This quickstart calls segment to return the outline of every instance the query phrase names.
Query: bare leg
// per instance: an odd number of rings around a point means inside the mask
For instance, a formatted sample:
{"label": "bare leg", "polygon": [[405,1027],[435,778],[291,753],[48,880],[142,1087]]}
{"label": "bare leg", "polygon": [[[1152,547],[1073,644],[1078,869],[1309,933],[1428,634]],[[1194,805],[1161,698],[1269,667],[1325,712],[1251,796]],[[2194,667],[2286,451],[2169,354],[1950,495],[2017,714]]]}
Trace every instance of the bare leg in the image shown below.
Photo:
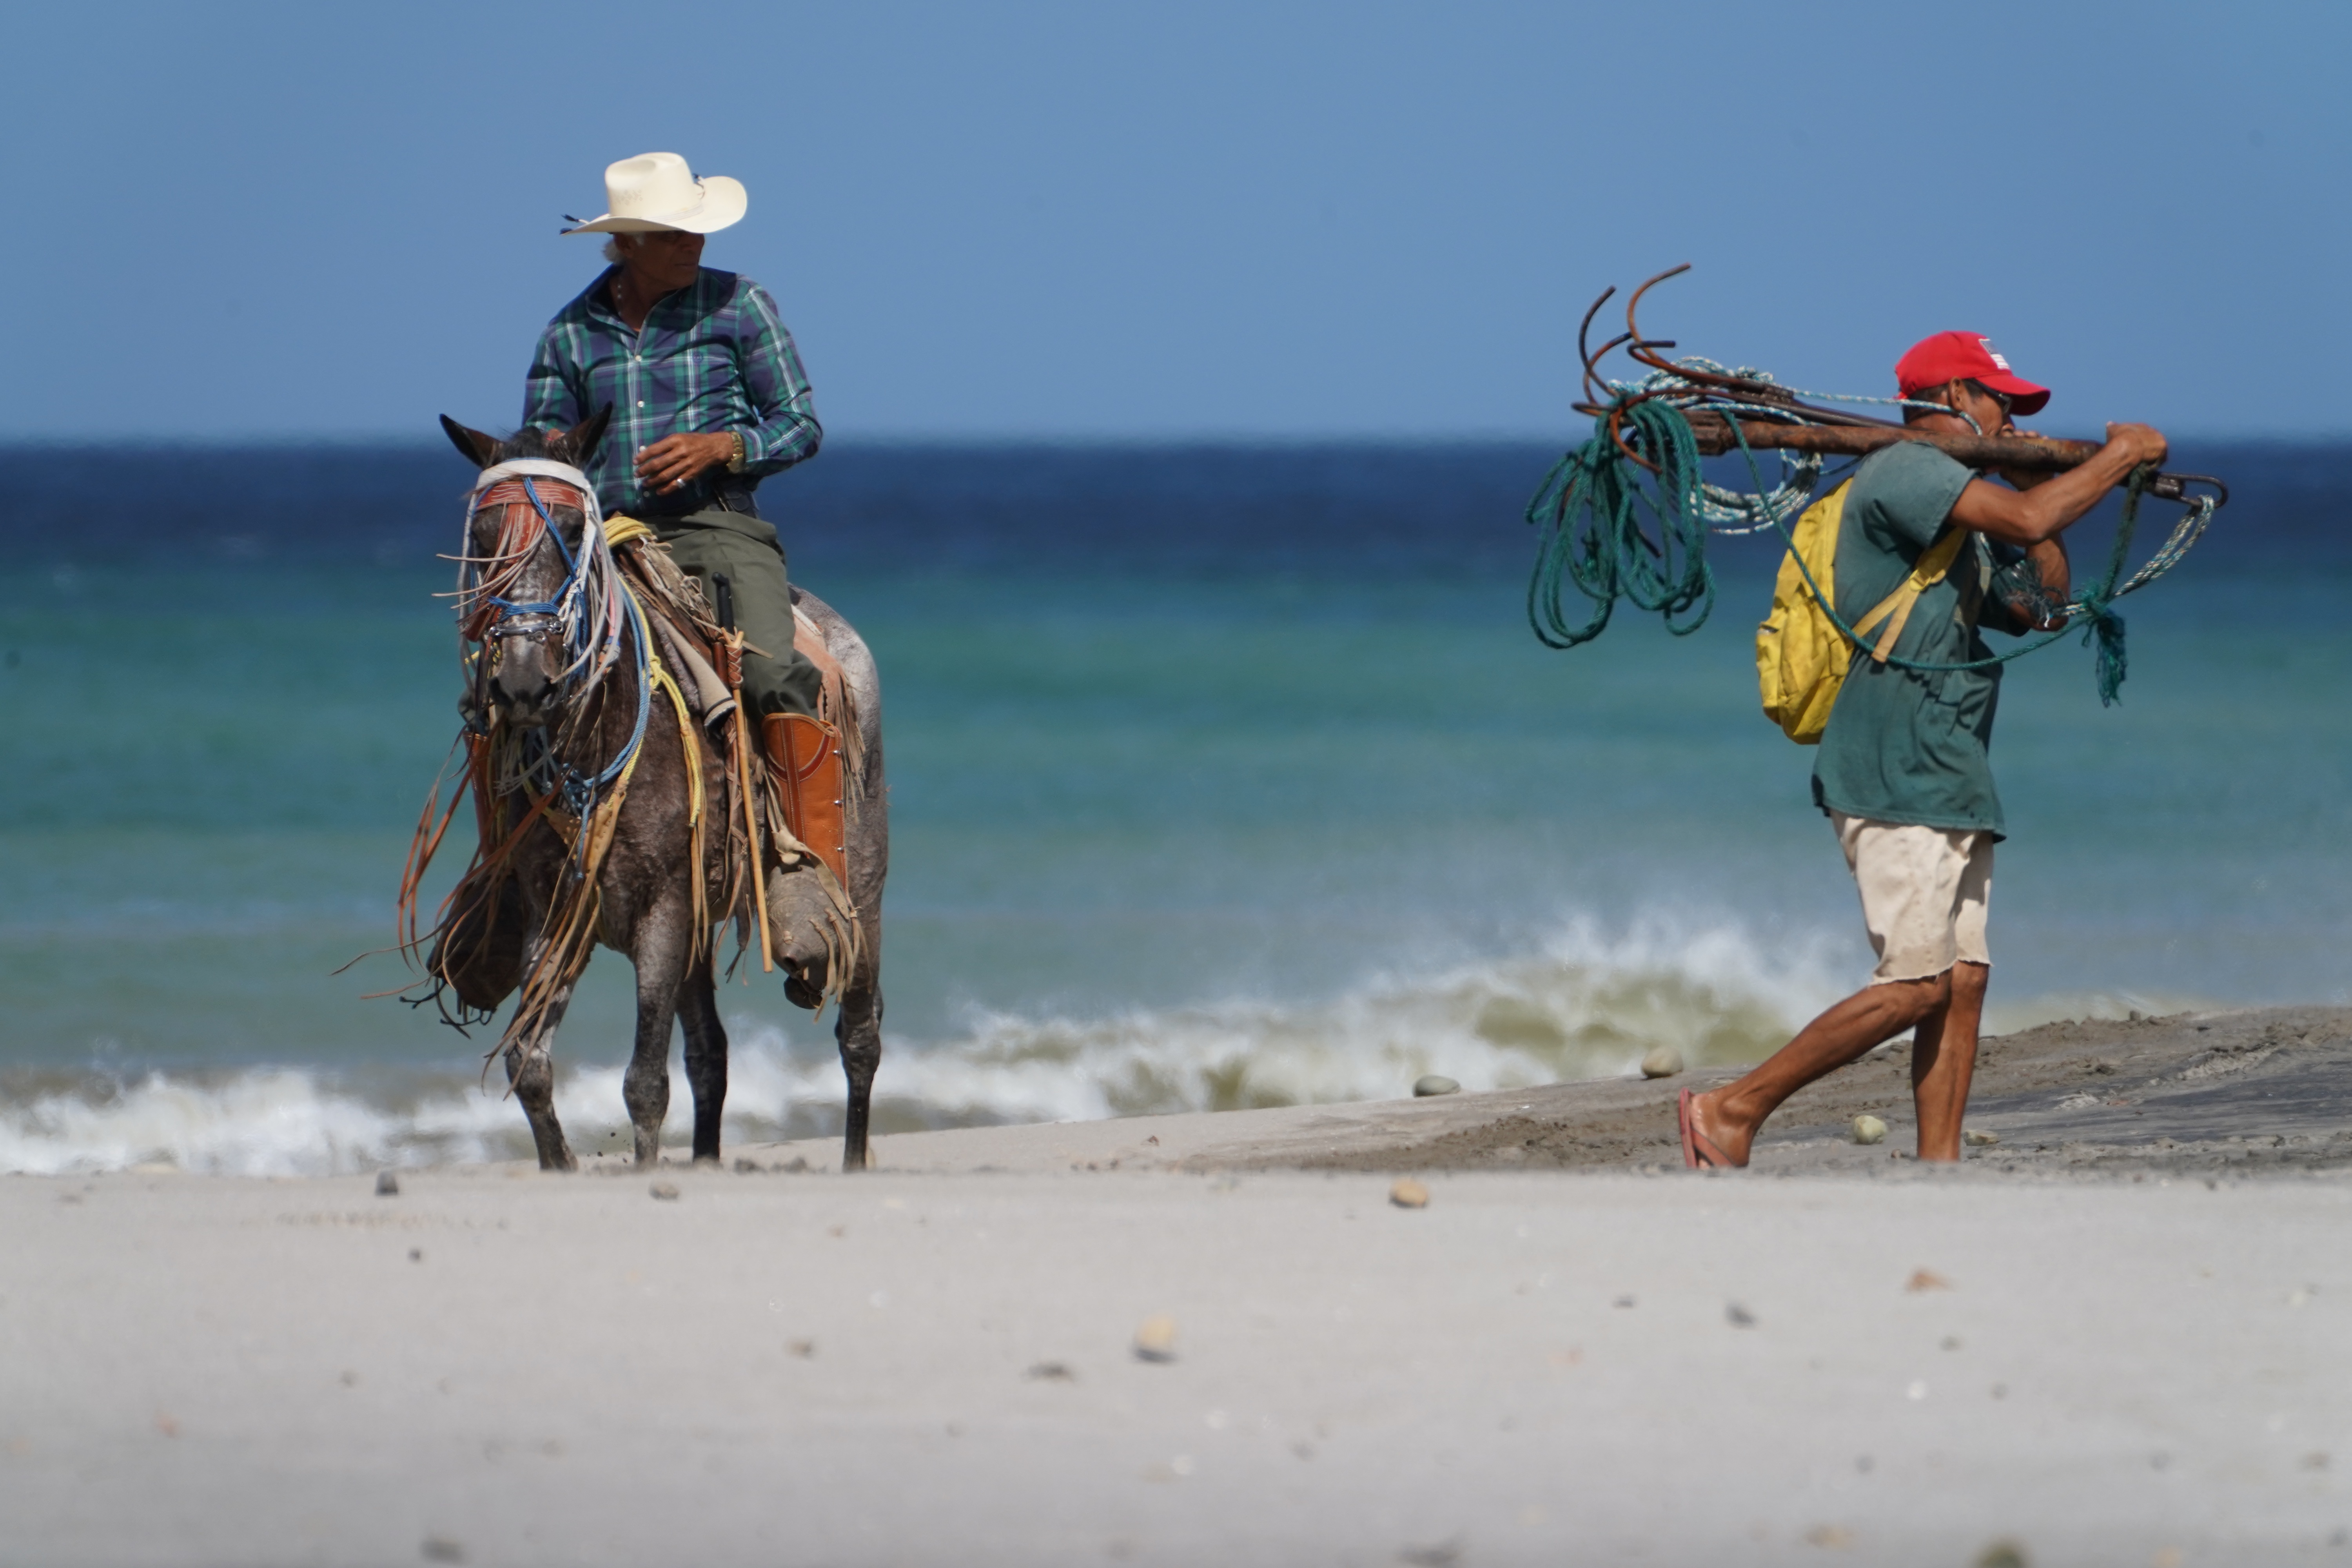
{"label": "bare leg", "polygon": [[1989,978],[1988,965],[1961,961],[1951,972],[1947,1003],[1917,1024],[1912,1059],[1912,1076],[1918,1126],[1918,1158],[1923,1161],[1958,1161],[1961,1156],[1962,1125],[1977,1053],[1979,1022]]}
{"label": "bare leg", "polygon": [[1747,1164],[1755,1134],[1770,1113],[1799,1089],[1852,1061],[1943,1008],[1950,992],[1948,973],[1928,979],[1877,984],[1840,1001],[1806,1026],[1790,1043],[1734,1083],[1694,1099],[1693,1114],[1698,1129],[1737,1165]]}
{"label": "bare leg", "polygon": [[661,1133],[669,1103],[667,1057],[675,1023],[686,952],[685,921],[656,918],[640,921],[631,951],[636,976],[636,1027],[632,1057],[624,1076],[624,1099],[634,1128],[635,1163],[644,1169],[658,1165]]}
{"label": "bare leg", "polygon": [[698,1162],[720,1159],[720,1131],[728,1079],[728,1041],[715,1005],[714,979],[707,964],[696,965],[679,986],[677,1015],[685,1034],[685,1065],[695,1104],[693,1158]]}

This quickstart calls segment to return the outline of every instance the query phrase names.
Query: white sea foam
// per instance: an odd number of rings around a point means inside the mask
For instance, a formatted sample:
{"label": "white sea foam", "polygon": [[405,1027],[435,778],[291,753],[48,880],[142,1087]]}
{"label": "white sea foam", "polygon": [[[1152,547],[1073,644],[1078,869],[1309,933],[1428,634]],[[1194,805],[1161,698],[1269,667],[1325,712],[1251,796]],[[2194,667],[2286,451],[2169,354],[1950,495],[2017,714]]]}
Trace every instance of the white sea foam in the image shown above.
{"label": "white sea foam", "polygon": [[[1420,974],[1382,973],[1338,996],[1306,1005],[1249,1000],[1092,1017],[976,1014],[962,1037],[932,1043],[890,1039],[877,1088],[877,1123],[883,1130],[1396,1098],[1423,1073],[1442,1073],[1475,1090],[1627,1073],[1652,1045],[1673,1043],[1693,1062],[1751,1061],[1777,1047],[1799,1023],[1855,982],[1827,961],[1834,944],[1763,944],[1732,926],[1684,930],[1655,921],[1612,939],[1588,924],[1566,928],[1540,951]],[[0,1097],[0,1171],[58,1173],[166,1163],[186,1172],[252,1175],[329,1173],[529,1155],[521,1110],[501,1093],[455,1073],[373,1091],[317,1068],[283,1068],[52,1084]],[[726,1137],[734,1142],[837,1131],[843,1082],[827,1037],[746,1022],[733,1026]],[[559,1079],[558,1109],[576,1148],[626,1146],[620,1067],[569,1068]],[[2098,996],[2004,1008],[2003,1026],[2158,1007],[2143,998]],[[676,1061],[668,1135],[683,1142],[690,1132],[690,1097]]]}

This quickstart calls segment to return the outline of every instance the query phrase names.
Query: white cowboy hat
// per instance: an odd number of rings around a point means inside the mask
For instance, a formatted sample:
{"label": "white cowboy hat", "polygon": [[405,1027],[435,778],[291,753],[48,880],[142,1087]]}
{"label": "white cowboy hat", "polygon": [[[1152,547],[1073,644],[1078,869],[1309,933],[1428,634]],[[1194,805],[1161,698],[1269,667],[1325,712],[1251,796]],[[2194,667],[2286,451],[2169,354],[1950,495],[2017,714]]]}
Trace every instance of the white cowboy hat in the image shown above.
{"label": "white cowboy hat", "polygon": [[609,213],[562,233],[638,233],[667,230],[709,234],[727,227],[742,219],[748,205],[748,195],[740,181],[722,176],[694,177],[682,156],[658,151],[611,163],[604,172]]}

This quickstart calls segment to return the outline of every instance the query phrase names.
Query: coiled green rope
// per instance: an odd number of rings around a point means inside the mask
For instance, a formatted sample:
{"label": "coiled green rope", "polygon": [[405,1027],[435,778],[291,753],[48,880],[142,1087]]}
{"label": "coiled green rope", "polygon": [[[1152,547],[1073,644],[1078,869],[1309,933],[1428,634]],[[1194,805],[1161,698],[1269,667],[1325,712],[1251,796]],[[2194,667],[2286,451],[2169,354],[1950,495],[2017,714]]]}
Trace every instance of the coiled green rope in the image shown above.
{"label": "coiled green rope", "polygon": [[[1542,531],[1528,595],[1529,625],[1545,646],[1565,649],[1593,639],[1607,626],[1618,598],[1663,616],[1674,636],[1687,636],[1703,626],[1715,602],[1715,581],[1706,557],[1707,497],[1695,437],[1681,407],[1654,397],[1620,405],[1620,432],[1657,467],[1653,476],[1612,440],[1607,416],[1597,418],[1593,436],[1554,466],[1527,509],[1527,521]],[[2128,579],[2122,573],[2152,466],[2142,466],[2126,481],[2123,510],[2104,576],[2063,605],[2044,606],[2055,614],[2084,617],[2083,643],[2096,647],[2095,679],[2103,707],[2117,701],[2127,667],[2125,623],[2113,603],[2168,573],[2201,534],[2217,504],[2211,496],[2194,499],[2163,547]],[[1756,488],[1748,510],[1767,518],[1796,562],[1811,593],[1849,643],[1862,646],[1796,552],[1789,523],[1808,501],[1784,486],[1769,494],[1737,417],[1730,421]],[[1926,674],[1996,667],[2043,647],[2067,635],[2067,627],[1984,659],[1956,663],[1923,662],[1890,655],[1885,663]],[[1567,611],[1564,590],[1572,585],[1592,606],[1580,620]],[[1639,510],[1647,510],[1660,532],[1654,543],[1639,526]]]}
{"label": "coiled green rope", "polygon": [[[1702,514],[1700,458],[1688,420],[1673,405],[1654,400],[1633,405],[1624,415],[1624,426],[1658,468],[1651,477],[1616,447],[1601,420],[1593,437],[1556,464],[1528,508],[1527,521],[1545,531],[1528,598],[1530,625],[1547,647],[1564,649],[1593,639],[1605,628],[1620,596],[1644,612],[1660,613],[1675,636],[1685,636],[1703,626],[1714,604],[1715,584],[1706,555],[1706,527]],[[1564,579],[1591,604],[1591,614],[1572,621],[1564,605]],[[1638,513],[1645,509],[1659,527],[1660,542],[1643,533]]]}

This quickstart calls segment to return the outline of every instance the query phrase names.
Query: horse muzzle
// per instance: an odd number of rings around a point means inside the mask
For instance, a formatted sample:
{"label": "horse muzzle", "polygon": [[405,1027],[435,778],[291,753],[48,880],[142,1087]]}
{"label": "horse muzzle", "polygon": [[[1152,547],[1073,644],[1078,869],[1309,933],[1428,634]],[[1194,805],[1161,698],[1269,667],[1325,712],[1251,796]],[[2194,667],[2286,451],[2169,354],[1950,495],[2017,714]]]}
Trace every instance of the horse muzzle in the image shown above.
{"label": "horse muzzle", "polygon": [[549,676],[546,647],[528,634],[518,632],[509,640],[494,634],[496,650],[488,683],[488,696],[508,724],[529,729],[542,728],[557,700],[556,682]]}

